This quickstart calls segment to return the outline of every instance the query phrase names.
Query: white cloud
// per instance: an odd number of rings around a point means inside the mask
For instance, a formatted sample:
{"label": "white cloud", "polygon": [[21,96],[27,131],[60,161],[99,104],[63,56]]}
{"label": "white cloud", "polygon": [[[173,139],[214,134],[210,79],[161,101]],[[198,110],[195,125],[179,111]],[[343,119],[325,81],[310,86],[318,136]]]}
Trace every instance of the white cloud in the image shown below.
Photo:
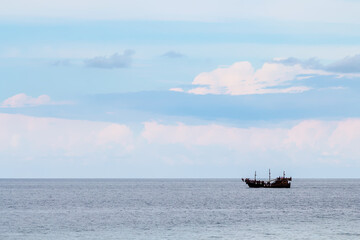
{"label": "white cloud", "polygon": [[179,92],[183,92],[185,91],[181,88],[170,88],[169,91]]}
{"label": "white cloud", "polygon": [[110,149],[114,153],[113,158],[117,154],[121,154],[125,153],[133,148],[133,134],[130,128],[125,125],[112,123],[77,120],[71,120],[52,118],[42,118],[10,114],[0,114],[0,154],[23,157],[49,157],[53,156],[60,157],[88,157],[94,154],[104,152],[108,154]]}
{"label": "white cloud", "polygon": [[67,104],[69,102],[53,102],[49,96],[47,95],[41,95],[37,97],[32,97],[27,95],[23,93],[21,93],[13,96],[3,101],[0,107],[5,108],[12,108],[27,107],[31,107],[43,105],[63,104]]}
{"label": "white cloud", "polygon": [[[360,74],[356,72],[356,61],[360,59],[360,55],[356,55],[326,66],[322,65],[317,59],[311,58],[305,61],[295,58],[275,58],[270,62],[264,63],[262,67],[256,70],[249,61],[236,62],[228,67],[220,67],[210,72],[205,72],[201,73],[195,77],[192,83],[194,87],[187,91],[188,93],[204,95],[205,94],[217,94],[240,95],[279,93],[298,93],[310,90],[310,86],[299,85],[300,80],[307,80],[322,75],[332,76],[334,78],[359,78]],[[183,89],[173,88],[172,91],[177,90],[183,90]]]}
{"label": "white cloud", "polygon": [[299,80],[304,78],[304,75],[310,76],[319,75],[329,75],[332,73],[328,73],[322,70],[311,69],[302,67],[300,64],[290,65],[286,65],[279,63],[265,63],[260,69],[256,70],[253,67],[250,62],[243,61],[245,62],[237,62],[226,68],[219,68],[212,71],[202,73],[195,77],[192,84],[198,86],[188,91],[189,93],[198,94],[220,94],[241,95],[254,94],[277,93],[294,93],[308,91],[310,88],[306,86],[292,86],[294,80]]}
{"label": "white cloud", "polygon": [[360,164],[360,148],[358,147],[360,143],[360,119],[348,119],[340,121],[330,121],[308,120],[303,121],[291,127],[271,128],[246,128],[228,127],[215,124],[190,126],[181,123],[177,125],[165,125],[154,122],[145,122],[142,136],[151,144],[169,145],[173,144],[182,145],[195,148],[206,147],[209,149],[220,146],[238,153],[241,157],[254,158],[259,154],[263,153],[264,161],[275,161],[273,157],[280,154],[290,161],[301,162],[305,164],[315,163],[321,161],[337,162],[343,164]]}

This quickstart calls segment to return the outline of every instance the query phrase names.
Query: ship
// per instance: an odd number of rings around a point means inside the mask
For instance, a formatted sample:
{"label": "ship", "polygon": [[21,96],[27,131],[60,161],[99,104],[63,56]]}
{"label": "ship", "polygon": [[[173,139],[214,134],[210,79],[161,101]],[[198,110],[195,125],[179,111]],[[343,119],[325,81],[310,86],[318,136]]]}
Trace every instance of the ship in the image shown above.
{"label": "ship", "polygon": [[250,188],[290,188],[292,179],[292,177],[287,178],[286,176],[285,178],[285,171],[283,171],[283,175],[281,178],[280,176],[276,178],[272,179],[271,178],[271,173],[269,168],[269,180],[267,181],[261,180],[257,180],[256,177],[256,170],[254,179],[245,178],[242,178],[242,181],[246,183]]}

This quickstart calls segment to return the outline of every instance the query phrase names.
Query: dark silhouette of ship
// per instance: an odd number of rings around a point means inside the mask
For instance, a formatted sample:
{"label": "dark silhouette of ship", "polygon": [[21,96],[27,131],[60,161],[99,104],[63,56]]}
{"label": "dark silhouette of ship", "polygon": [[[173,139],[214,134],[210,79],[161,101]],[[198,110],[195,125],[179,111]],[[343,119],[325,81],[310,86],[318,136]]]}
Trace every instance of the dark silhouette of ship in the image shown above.
{"label": "dark silhouette of ship", "polygon": [[283,177],[280,177],[280,176],[274,179],[271,179],[271,175],[270,170],[269,168],[269,179],[268,181],[258,180],[256,178],[256,170],[254,179],[245,178],[242,178],[242,181],[246,183],[250,188],[290,188],[292,179],[292,177],[289,178],[285,177],[285,170],[283,173]]}

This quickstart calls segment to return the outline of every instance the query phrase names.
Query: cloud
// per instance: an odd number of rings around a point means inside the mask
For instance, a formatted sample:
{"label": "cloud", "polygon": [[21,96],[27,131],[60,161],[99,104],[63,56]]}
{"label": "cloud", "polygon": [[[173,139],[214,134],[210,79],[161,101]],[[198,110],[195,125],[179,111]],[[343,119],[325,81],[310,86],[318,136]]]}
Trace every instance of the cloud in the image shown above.
{"label": "cloud", "polygon": [[275,58],[270,62],[274,63],[278,63],[289,66],[300,65],[305,68],[316,69],[324,69],[324,67],[317,58],[311,58],[304,60],[292,57],[288,57],[290,58]]}
{"label": "cloud", "polygon": [[[317,76],[331,76],[335,78],[347,78],[360,77],[360,55],[355,55],[329,65],[322,65],[317,58],[312,58],[305,60],[301,60],[293,57],[287,58],[274,58],[272,61],[264,63],[262,67],[258,69],[254,69],[251,63],[246,61],[241,62],[237,62],[228,67],[224,67],[218,68],[210,72],[205,72],[201,73],[195,77],[192,83],[193,87],[188,90],[188,93],[204,95],[205,94],[217,94],[240,95],[279,93],[299,93],[307,91],[313,88],[303,84],[300,85],[301,80],[311,79]],[[174,88],[179,91],[186,91],[180,88]]]}
{"label": "cloud", "polygon": [[97,144],[100,145],[118,144],[123,146],[127,146],[130,150],[133,147],[128,145],[129,141],[130,138],[131,140],[132,135],[131,131],[127,126],[113,123],[108,125],[107,126],[98,132],[97,137]]}
{"label": "cloud", "polygon": [[15,95],[3,101],[1,105],[2,108],[10,108],[29,107],[44,105],[48,105],[55,104],[57,103],[51,101],[51,98],[47,95],[40,95],[39,97],[35,97],[35,98],[22,93]]}
{"label": "cloud", "polygon": [[265,63],[260,69],[256,70],[253,67],[250,62],[243,61],[245,62],[237,62],[229,67],[221,68],[216,69],[210,72],[204,72],[195,77],[192,84],[197,86],[189,90],[188,93],[199,94],[218,94],[241,95],[255,94],[278,93],[295,93],[307,91],[311,89],[310,87],[298,85],[294,85],[294,81],[303,79],[305,77],[303,76],[310,77],[317,75],[331,75],[323,70],[312,69],[303,67],[300,63],[291,64],[293,65],[274,62]]}
{"label": "cloud", "polygon": [[[358,147],[360,143],[360,119],[347,119],[339,121],[305,120],[289,127],[281,127],[269,128],[253,127],[247,128],[229,127],[216,124],[204,125],[186,125],[182,123],[175,125],[166,125],[155,122],[148,122],[144,123],[144,130],[141,136],[151,144],[158,144],[167,146],[174,145],[183,145],[190,149],[196,148],[201,149],[209,149],[220,146],[229,151],[234,151],[244,158],[248,159],[255,158],[259,154],[263,153],[262,156],[268,161],[273,161],[273,156],[280,155],[289,160],[306,164],[313,163],[317,161],[330,163],[353,164],[360,165],[360,150]],[[302,159],[305,155],[309,159]]]}
{"label": "cloud", "polygon": [[330,64],[326,65],[321,64],[319,60],[315,58],[311,58],[306,60],[301,60],[297,58],[292,57],[288,58],[276,58],[271,62],[275,63],[278,63],[290,66],[299,65],[300,65],[305,68],[312,69],[324,70],[325,71],[336,74],[337,73],[344,73],[348,75],[346,76],[351,76],[351,73],[360,73],[360,54],[359,54],[352,56],[348,56],[340,60]]}
{"label": "cloud", "polygon": [[184,55],[178,52],[172,51],[168,51],[170,52],[167,52],[162,55],[163,57],[174,58],[180,58],[184,57]]}
{"label": "cloud", "polygon": [[96,68],[103,68],[107,69],[120,68],[127,68],[131,66],[132,60],[132,56],[135,52],[132,50],[125,50],[123,54],[116,53],[112,55],[107,57],[105,56],[100,56],[85,60],[84,62],[87,67]]}
{"label": "cloud", "polygon": [[169,91],[178,92],[183,92],[185,91],[181,88],[170,88]]}
{"label": "cloud", "polygon": [[142,136],[151,143],[170,144],[179,144],[201,146],[224,146],[232,148],[247,149],[251,146],[253,148],[261,147],[268,148],[271,146],[271,148],[277,148],[279,141],[285,137],[287,132],[283,129],[269,129],[251,128],[249,129],[232,127],[228,127],[216,124],[191,126],[180,123],[177,125],[165,125],[154,122],[146,122],[144,125],[144,129]]}
{"label": "cloud", "polygon": [[345,57],[344,59],[338,61],[333,63],[326,66],[326,68],[328,71],[344,73],[360,73],[360,54],[357,54],[357,55]]}
{"label": "cloud", "polygon": [[43,118],[20,115],[0,113],[0,162],[9,159],[25,160],[30,158],[34,161],[46,159],[46,161],[59,160],[80,160],[84,162],[101,160],[118,161],[122,159],[131,159],[142,165],[146,159],[147,164],[158,164],[163,160],[162,164],[204,164],[208,166],[215,164],[227,164],[231,161],[230,167],[236,164],[254,165],[260,163],[265,166],[280,164],[298,165],[315,167],[320,165],[351,166],[360,166],[360,122],[360,118],[345,119],[338,121],[305,120],[294,124],[285,123],[281,125],[262,127],[235,127],[216,124],[189,125],[181,123],[171,125],[154,122],[145,122],[140,135],[136,135],[127,125],[109,122],[100,122],[51,118]]}
{"label": "cloud", "polygon": [[113,123],[85,121],[81,120],[70,120],[54,118],[42,118],[11,114],[0,114],[0,154],[7,154],[8,156],[31,157],[37,158],[54,156],[60,158],[84,157],[105,152],[113,157],[128,152],[133,148],[133,134],[130,128],[125,125]]}

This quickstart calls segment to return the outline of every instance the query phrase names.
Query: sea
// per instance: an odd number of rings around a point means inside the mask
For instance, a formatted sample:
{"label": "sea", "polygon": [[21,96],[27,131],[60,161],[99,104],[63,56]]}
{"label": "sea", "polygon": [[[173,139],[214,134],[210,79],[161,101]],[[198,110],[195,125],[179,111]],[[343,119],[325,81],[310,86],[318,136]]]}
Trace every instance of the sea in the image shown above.
{"label": "sea", "polygon": [[90,239],[95,240],[140,240],[177,239],[181,240],[222,239],[317,239],[360,239],[360,179],[298,179],[294,178],[290,189],[251,189],[239,179],[0,179],[0,240],[41,240],[45,239],[54,240]]}

